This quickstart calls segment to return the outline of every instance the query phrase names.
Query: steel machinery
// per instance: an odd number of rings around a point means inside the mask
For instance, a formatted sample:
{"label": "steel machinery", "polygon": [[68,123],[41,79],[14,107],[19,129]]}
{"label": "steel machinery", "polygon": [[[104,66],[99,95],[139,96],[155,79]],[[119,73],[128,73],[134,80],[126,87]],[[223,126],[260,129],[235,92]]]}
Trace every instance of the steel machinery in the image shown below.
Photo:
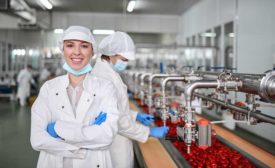
{"label": "steel machinery", "polygon": [[[258,110],[259,104],[256,103],[255,99],[262,101],[273,103],[275,102],[275,72],[271,72],[264,74],[248,74],[221,72],[197,71],[191,71],[169,74],[157,74],[146,72],[141,72],[129,71],[122,75],[130,90],[135,96],[139,100],[139,104],[144,107],[148,108],[147,112],[154,115],[161,120],[162,125],[167,125],[167,119],[171,123],[176,124],[175,130],[177,137],[183,141],[186,145],[186,153],[190,154],[194,142],[200,149],[206,149],[212,145],[212,135],[213,137],[212,125],[216,123],[221,123],[227,121],[209,121],[205,119],[196,120],[196,112],[200,113],[202,108],[207,107],[216,106],[229,109],[234,118],[229,122],[241,122],[249,125],[263,122],[271,124],[275,124],[275,118],[265,114]],[[230,94],[235,95],[238,93],[246,93],[246,98],[240,102],[236,102],[228,98]]]}

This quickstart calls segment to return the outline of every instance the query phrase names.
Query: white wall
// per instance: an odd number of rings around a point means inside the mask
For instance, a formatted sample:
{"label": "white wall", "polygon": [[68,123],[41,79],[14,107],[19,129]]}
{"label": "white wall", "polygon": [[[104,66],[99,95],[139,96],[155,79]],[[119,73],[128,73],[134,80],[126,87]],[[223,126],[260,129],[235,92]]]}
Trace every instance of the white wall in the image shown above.
{"label": "white wall", "polygon": [[[33,31],[27,30],[29,31],[19,30],[0,30],[0,41],[4,41],[13,44],[26,47],[32,47],[36,48],[41,47],[41,48],[46,47],[56,47],[57,45],[57,41],[61,38],[61,34],[54,34],[53,31],[47,31],[39,30]],[[129,33],[129,34],[133,39],[136,45],[137,44],[170,44],[175,42],[175,35],[173,34],[169,34],[165,35],[152,33]],[[95,35],[96,42],[99,43],[107,35]]]}
{"label": "white wall", "polygon": [[69,12],[53,12],[52,19],[52,28],[66,28],[71,25],[82,25],[88,27],[92,29],[111,29],[124,31],[128,32],[143,33],[177,33],[178,29],[178,20],[179,16],[175,15],[145,15],[141,14],[137,15],[133,14],[122,15],[124,14],[100,13],[91,13]]}
{"label": "white wall", "polygon": [[[106,13],[78,12],[37,12],[37,24],[44,29],[66,28],[72,25],[80,25],[88,27],[91,29],[111,29],[129,32],[138,33],[178,33],[178,23],[179,15],[168,15],[146,14],[128,14]],[[20,21],[20,17],[13,17],[0,13],[0,21],[4,24],[0,24],[0,29],[18,29],[18,24]]]}
{"label": "white wall", "polygon": [[0,13],[0,29],[16,29],[18,25],[17,25],[19,21],[19,19],[15,17],[10,16],[3,13]]}
{"label": "white wall", "polygon": [[51,31],[44,31],[36,30],[38,31],[33,31],[27,30],[29,31],[19,30],[0,30],[0,41],[4,41],[13,44],[26,47],[50,47],[57,46],[57,41],[58,35],[55,34]]}
{"label": "white wall", "polygon": [[179,19],[179,35],[177,39],[179,44],[185,44],[185,38],[201,32],[203,32],[211,28],[213,28],[224,23],[231,21],[234,19],[235,7],[234,9],[235,4],[235,0],[204,0],[199,2],[192,7],[182,15]]}
{"label": "white wall", "polygon": [[238,38],[238,55],[237,59],[238,69],[239,72],[250,73],[262,73],[269,69],[273,69],[273,57],[275,53],[275,19],[275,0],[261,0],[263,1],[255,0],[239,0],[239,15]]}

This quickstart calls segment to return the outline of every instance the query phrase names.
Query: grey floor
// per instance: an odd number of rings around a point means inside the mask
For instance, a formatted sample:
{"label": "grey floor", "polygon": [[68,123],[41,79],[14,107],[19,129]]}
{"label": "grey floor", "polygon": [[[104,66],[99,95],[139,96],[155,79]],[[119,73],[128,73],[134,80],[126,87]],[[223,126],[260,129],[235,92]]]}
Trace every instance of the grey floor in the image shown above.
{"label": "grey floor", "polygon": [[30,107],[20,107],[17,103],[6,100],[0,99],[0,167],[7,168],[32,168],[36,167],[38,156],[38,152],[34,151],[31,147],[30,142]]}

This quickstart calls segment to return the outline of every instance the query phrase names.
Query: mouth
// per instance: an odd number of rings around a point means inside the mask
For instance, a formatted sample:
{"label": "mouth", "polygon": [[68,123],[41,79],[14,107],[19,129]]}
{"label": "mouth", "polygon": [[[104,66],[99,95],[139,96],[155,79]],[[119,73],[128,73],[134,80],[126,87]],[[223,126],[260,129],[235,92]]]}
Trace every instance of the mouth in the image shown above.
{"label": "mouth", "polygon": [[82,58],[70,58],[73,64],[81,64],[82,63],[84,59]]}

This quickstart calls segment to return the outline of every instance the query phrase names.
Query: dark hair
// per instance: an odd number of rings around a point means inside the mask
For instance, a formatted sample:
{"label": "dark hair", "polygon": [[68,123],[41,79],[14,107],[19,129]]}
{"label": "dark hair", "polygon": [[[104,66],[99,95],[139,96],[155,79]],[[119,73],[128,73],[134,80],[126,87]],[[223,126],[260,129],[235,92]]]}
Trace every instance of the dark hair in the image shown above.
{"label": "dark hair", "polygon": [[106,55],[102,55],[101,58],[101,60],[105,60],[109,62],[110,61],[110,57]]}
{"label": "dark hair", "polygon": [[28,64],[27,67],[28,69],[32,69],[32,65]]}

